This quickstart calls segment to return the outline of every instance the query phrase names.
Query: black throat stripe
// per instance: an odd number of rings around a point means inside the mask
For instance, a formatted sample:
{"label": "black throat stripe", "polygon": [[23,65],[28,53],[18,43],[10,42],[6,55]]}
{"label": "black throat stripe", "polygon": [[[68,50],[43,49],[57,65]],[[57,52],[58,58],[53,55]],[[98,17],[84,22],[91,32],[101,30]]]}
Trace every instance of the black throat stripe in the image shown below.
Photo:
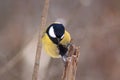
{"label": "black throat stripe", "polygon": [[59,44],[58,45],[59,53],[62,57],[63,56],[67,53],[68,49],[65,45]]}

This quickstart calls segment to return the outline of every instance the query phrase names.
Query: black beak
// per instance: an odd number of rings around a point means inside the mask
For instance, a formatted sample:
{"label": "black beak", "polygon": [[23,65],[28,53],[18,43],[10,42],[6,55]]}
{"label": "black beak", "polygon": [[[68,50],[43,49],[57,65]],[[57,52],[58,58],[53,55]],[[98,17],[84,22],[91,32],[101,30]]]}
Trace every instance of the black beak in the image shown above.
{"label": "black beak", "polygon": [[58,43],[59,43],[61,39],[59,38],[57,38]]}

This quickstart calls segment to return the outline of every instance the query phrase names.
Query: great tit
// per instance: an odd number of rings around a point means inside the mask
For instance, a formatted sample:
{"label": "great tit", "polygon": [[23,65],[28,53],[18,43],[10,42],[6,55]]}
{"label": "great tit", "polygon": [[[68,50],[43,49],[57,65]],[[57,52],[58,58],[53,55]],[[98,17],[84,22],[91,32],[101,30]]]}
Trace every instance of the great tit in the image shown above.
{"label": "great tit", "polygon": [[42,39],[42,44],[43,48],[48,55],[54,58],[58,58],[62,57],[64,61],[65,61],[67,50],[68,52],[68,45],[69,45],[71,40],[71,36],[70,36],[69,32],[66,31],[64,25],[62,23],[58,22],[55,22],[50,25],[49,26],[43,34]]}

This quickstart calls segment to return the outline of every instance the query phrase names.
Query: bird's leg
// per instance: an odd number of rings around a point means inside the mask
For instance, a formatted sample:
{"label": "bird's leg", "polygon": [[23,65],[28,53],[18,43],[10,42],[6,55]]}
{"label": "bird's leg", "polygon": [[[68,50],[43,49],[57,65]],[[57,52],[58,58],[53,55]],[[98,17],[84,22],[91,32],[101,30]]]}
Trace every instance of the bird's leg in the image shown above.
{"label": "bird's leg", "polygon": [[62,55],[62,59],[65,66],[67,62],[71,62],[72,61],[72,57],[65,55],[63,57]]}
{"label": "bird's leg", "polygon": [[67,61],[67,57],[69,56],[65,55],[63,56],[62,57],[63,62],[65,65]]}

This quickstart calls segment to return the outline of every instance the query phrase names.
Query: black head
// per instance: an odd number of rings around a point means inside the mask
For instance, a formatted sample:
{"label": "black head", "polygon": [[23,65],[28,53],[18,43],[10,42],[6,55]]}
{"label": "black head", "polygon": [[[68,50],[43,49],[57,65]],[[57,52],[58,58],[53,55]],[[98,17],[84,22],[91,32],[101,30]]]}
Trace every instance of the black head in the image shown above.
{"label": "black head", "polygon": [[65,30],[64,25],[60,23],[55,23],[51,24],[48,28],[47,31],[46,31],[49,37],[55,44],[59,44],[59,42],[63,39]]}

